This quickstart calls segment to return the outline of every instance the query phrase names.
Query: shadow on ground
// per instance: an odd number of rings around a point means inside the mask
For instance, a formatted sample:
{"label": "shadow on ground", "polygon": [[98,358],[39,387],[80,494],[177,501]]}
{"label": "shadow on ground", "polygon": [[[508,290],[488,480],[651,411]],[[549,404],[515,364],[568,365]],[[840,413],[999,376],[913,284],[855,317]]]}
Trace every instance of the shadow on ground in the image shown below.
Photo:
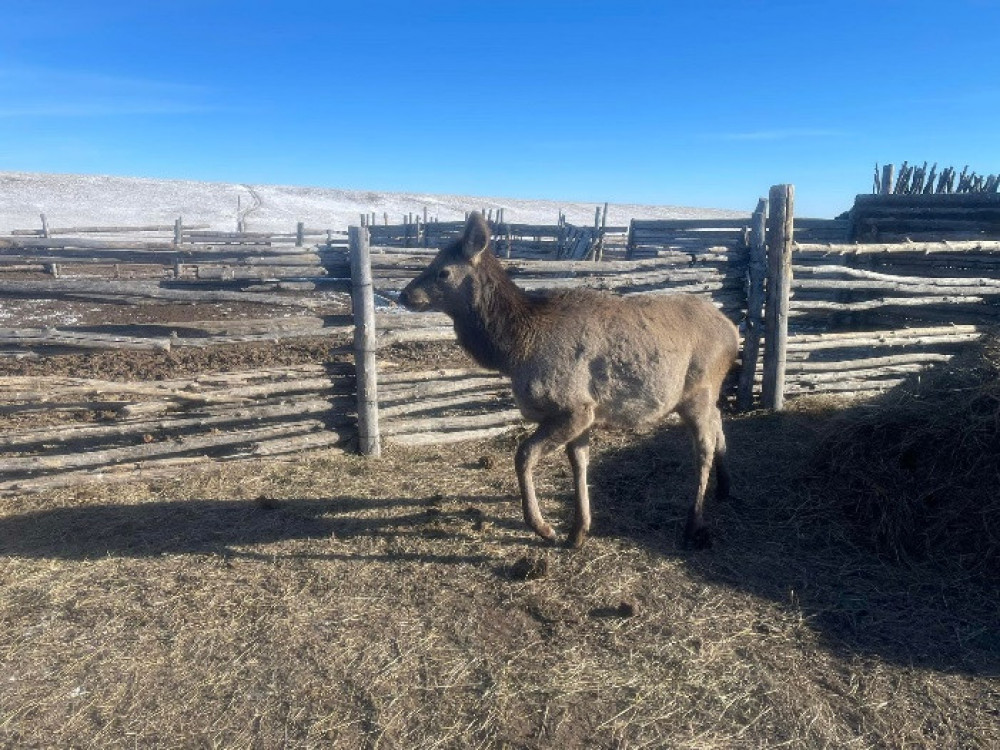
{"label": "shadow on ground", "polygon": [[824,420],[823,415],[784,413],[737,418],[726,421],[735,497],[727,501],[708,500],[705,512],[715,540],[711,550],[685,551],[680,541],[686,512],[695,487],[693,450],[683,428],[667,428],[642,440],[601,452],[591,467],[595,533],[626,538],[657,553],[682,559],[693,576],[751,593],[797,610],[834,651],[877,655],[897,663],[972,674],[1000,675],[1000,609],[995,586],[939,559],[902,565],[858,544],[857,535],[837,498],[827,497],[813,470],[817,433]]}
{"label": "shadow on ground", "polygon": [[[453,540],[483,520],[484,514],[475,507],[494,502],[507,502],[508,498],[470,498],[467,508],[462,497],[453,499],[464,511],[448,512],[439,508],[438,498],[370,499],[342,497],[325,499],[251,500],[185,500],[122,504],[89,505],[33,511],[0,519],[0,555],[73,560],[83,560],[107,557],[149,557],[167,554],[210,554],[258,556],[232,549],[286,541],[388,537],[446,537]],[[426,562],[485,562],[483,556],[413,555]],[[372,556],[361,552],[337,554],[317,553],[317,557],[370,560]],[[512,521],[490,517],[488,522],[495,526],[513,525]],[[406,553],[387,555],[390,559],[407,559]]]}

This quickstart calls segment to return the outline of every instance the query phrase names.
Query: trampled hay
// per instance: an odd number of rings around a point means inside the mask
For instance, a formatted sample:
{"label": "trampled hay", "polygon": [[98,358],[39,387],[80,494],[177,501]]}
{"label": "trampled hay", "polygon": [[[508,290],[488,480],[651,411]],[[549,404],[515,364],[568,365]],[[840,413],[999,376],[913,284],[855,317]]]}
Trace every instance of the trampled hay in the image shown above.
{"label": "trampled hay", "polygon": [[850,408],[831,420],[816,456],[820,482],[836,499],[853,521],[861,540],[899,560],[907,558],[948,560],[992,579],[1000,578],[1000,339],[995,331],[952,360],[921,373],[875,400]]}

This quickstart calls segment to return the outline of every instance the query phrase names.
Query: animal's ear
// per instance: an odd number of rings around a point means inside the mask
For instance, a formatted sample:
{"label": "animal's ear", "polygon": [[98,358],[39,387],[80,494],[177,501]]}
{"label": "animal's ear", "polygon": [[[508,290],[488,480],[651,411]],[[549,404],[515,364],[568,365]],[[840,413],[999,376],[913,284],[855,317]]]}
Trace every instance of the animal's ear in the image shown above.
{"label": "animal's ear", "polygon": [[475,263],[483,251],[487,248],[490,237],[490,229],[482,214],[473,211],[469,216],[463,232],[462,241],[462,253],[469,262]]}

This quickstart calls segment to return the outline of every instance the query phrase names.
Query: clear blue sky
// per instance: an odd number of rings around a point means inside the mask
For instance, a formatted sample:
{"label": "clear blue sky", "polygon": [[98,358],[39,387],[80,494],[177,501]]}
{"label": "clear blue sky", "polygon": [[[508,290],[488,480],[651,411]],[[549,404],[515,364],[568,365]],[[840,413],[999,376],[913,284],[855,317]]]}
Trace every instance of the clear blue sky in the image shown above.
{"label": "clear blue sky", "polygon": [[855,193],[869,191],[875,163],[927,160],[983,173],[1000,173],[1000,0],[792,2],[587,2],[516,1],[330,2],[230,0],[4,1],[0,48],[0,169],[556,199],[689,205],[750,210],[772,183],[794,183],[798,215],[831,216],[850,207]]}

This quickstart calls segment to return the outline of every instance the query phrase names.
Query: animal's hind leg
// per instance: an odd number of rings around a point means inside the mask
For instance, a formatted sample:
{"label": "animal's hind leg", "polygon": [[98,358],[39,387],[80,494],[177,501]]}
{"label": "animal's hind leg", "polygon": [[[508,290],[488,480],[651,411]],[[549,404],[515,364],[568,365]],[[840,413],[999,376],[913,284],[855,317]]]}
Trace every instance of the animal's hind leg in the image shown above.
{"label": "animal's hind leg", "polygon": [[587,469],[589,458],[589,430],[566,444],[566,450],[573,472],[576,503],[574,520],[568,541],[568,546],[578,550],[582,546],[590,529],[591,519],[588,487],[587,486]]}
{"label": "animal's hind leg", "polygon": [[729,498],[731,490],[731,479],[726,460],[727,450],[727,444],[722,425],[721,415],[716,407],[714,411],[714,420],[716,424],[716,437],[714,457],[715,476],[716,484],[715,492],[717,500],[725,500]]}
{"label": "animal's hind leg", "polygon": [[685,542],[693,548],[704,548],[711,545],[711,538],[703,516],[704,501],[713,464],[718,461],[717,482],[717,494],[724,496],[729,493],[729,476],[724,464],[724,457],[726,449],[720,414],[713,394],[706,389],[691,395],[677,410],[692,432],[698,463],[698,485],[694,501],[689,511],[685,534]]}
{"label": "animal's hind leg", "polygon": [[[555,449],[577,439],[590,427],[594,419],[592,409],[587,408],[576,412],[553,416],[540,423],[536,431],[520,443],[515,456],[515,466],[521,494],[523,512],[526,523],[537,535],[554,542],[555,534],[551,526],[544,520],[539,507],[534,487],[533,470],[540,458]],[[589,502],[586,516],[589,518]],[[578,509],[580,504],[578,493]]]}

